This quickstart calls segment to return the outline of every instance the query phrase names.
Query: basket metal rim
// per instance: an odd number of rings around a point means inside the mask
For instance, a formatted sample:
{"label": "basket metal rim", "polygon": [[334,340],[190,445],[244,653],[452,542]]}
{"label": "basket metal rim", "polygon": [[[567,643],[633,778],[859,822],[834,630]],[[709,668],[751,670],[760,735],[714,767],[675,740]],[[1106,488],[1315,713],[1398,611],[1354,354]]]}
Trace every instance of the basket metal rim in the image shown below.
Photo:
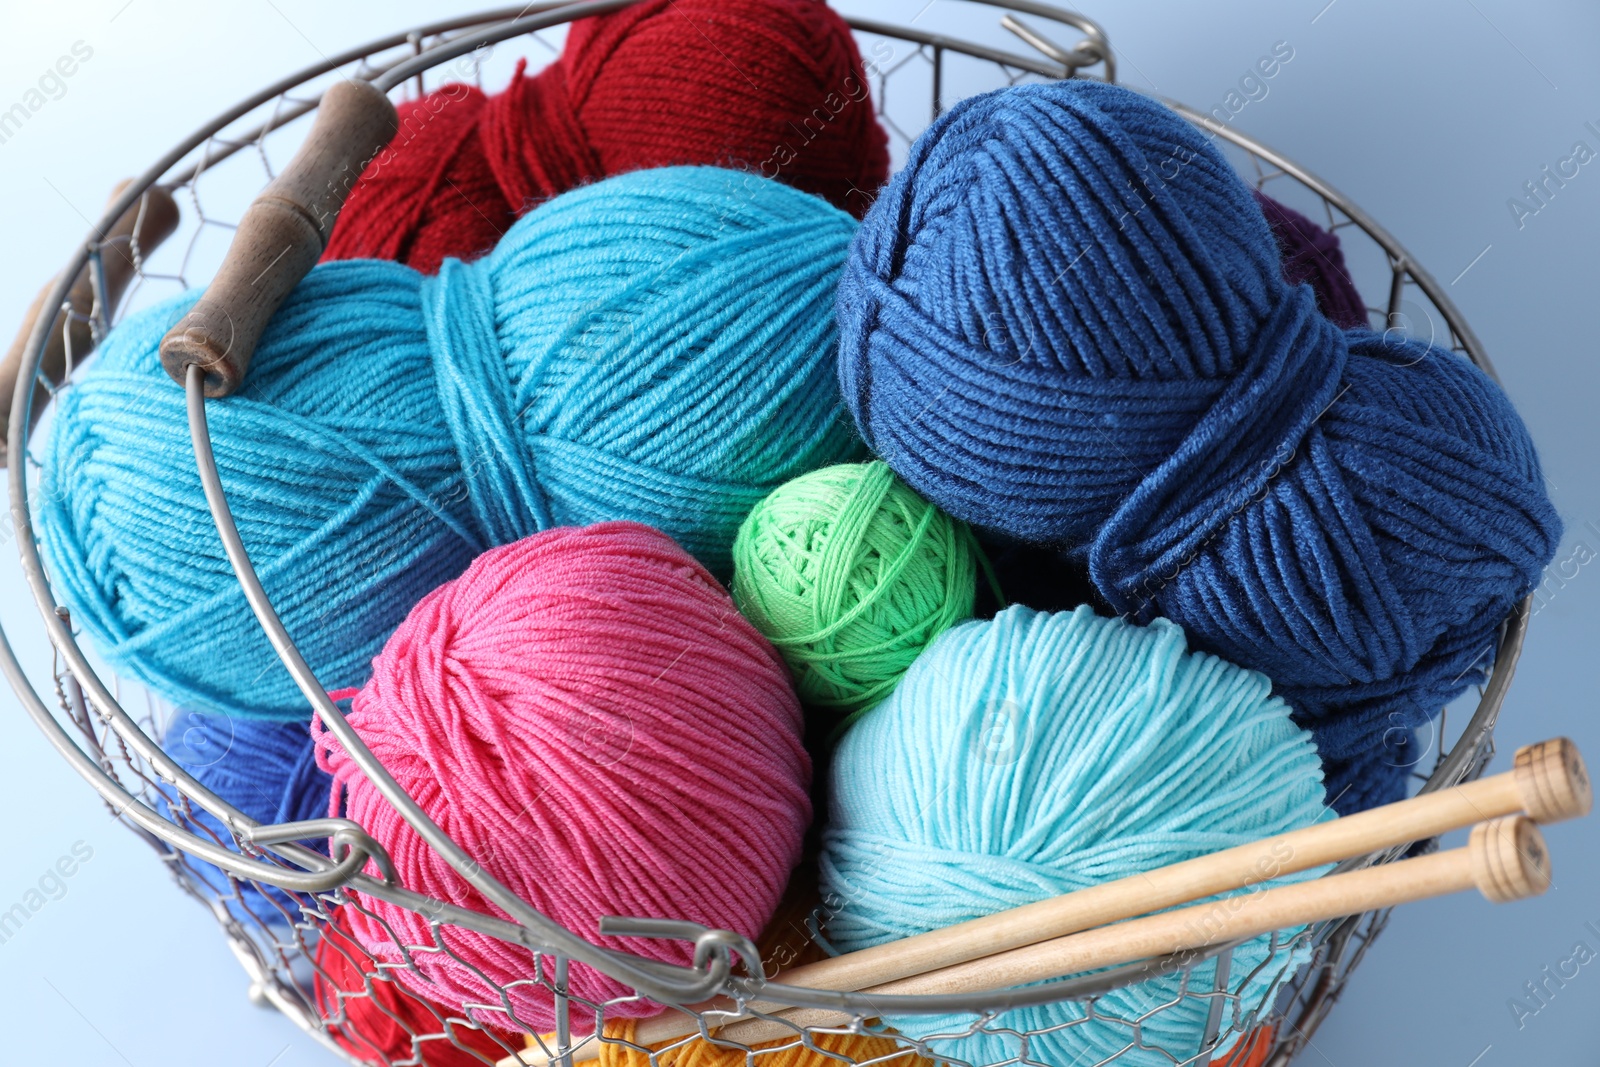
{"label": "basket metal rim", "polygon": [[[208,791],[172,761],[108,692],[88,662],[56,604],[40,558],[27,495],[26,416],[50,321],[42,315],[28,339],[12,407],[9,447],[11,508],[23,570],[53,645],[107,722],[165,777],[233,827],[248,831],[259,825]],[[73,741],[29,681],[4,630],[0,626],[0,666],[25,709],[68,763],[116,810],[168,845],[264,884],[276,884],[287,870],[247,859],[176,827],[130,794]],[[218,116],[152,165],[113,202],[58,277],[43,306],[60,307],[78,271],[98,255],[97,239],[121,213],[208,139],[271,99],[330,71],[416,38],[504,18],[510,8],[430,24],[350,49],[280,80]],[[1393,268],[1409,277],[1430,298],[1473,361],[1493,376],[1493,367],[1461,313],[1404,247],[1366,212],[1313,173],[1231,126],[1219,126],[1180,102],[1164,101],[1184,116],[1307,185],[1342,212],[1390,255]],[[1522,648],[1530,612],[1526,601],[1504,621],[1492,675],[1465,731],[1435,767],[1422,789],[1442,789],[1482,772],[1492,732]],[[516,10],[536,14],[491,26],[491,32],[464,35],[378,73],[375,80],[391,89],[420,71],[465,53],[482,41],[506,39],[545,25],[554,25],[584,13],[619,8],[634,0],[590,0],[576,4],[540,4]],[[359,873],[343,883],[363,893],[551,955],[556,946],[531,937],[528,927],[446,905]],[[1060,64],[997,51],[956,39],[866,19],[849,18],[853,29],[978,56],[1044,77],[1062,77]],[[578,934],[557,928],[591,951],[560,952],[609,974],[633,970],[624,960],[648,961],[596,946]],[[1094,24],[1081,16],[1029,0],[974,0],[981,3],[1045,17],[1067,25]],[[340,865],[300,845],[273,845],[272,851],[312,871],[332,871]],[[1051,999],[1092,996],[1097,983],[1073,978],[1054,987],[1078,986]],[[817,995],[838,1006],[839,992],[792,987],[800,1007]],[[707,973],[675,968],[693,975],[691,997],[703,1000]],[[782,1002],[787,996],[781,985],[763,985],[762,999]],[[1010,991],[993,995],[996,1008],[1015,1003]],[[969,1010],[985,1010],[982,994],[962,1001]],[[867,996],[859,995],[858,1010],[871,1011]],[[181,171],[167,179],[176,185],[187,179]],[[209,153],[194,168],[216,161]],[[1381,857],[1350,862],[1358,866]]]}

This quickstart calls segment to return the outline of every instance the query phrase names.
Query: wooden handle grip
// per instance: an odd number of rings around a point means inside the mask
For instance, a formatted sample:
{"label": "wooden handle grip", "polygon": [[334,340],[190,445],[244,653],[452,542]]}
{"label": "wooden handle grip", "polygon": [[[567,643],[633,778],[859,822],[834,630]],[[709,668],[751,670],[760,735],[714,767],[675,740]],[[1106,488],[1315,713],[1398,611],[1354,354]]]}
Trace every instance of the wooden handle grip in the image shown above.
{"label": "wooden handle grip", "polygon": [[[781,976],[782,983],[812,988],[860,990],[1253,885],[1262,881],[1444,834],[1482,821],[1525,811],[1545,824],[1583,815],[1590,810],[1590,786],[1583,760],[1573,742],[1560,737],[1518,750],[1512,771],[1413,798],[948,927],[792,969]],[[676,1012],[641,1022],[637,1040],[652,1045],[695,1032],[694,1020]],[[765,1012],[782,1010],[777,1004],[757,1002],[753,1009]],[[702,1007],[732,1011],[731,1001],[718,1001]]]}
{"label": "wooden handle grip", "polygon": [[398,128],[397,113],[385,94],[365,81],[342,81],[329,88],[319,106],[314,127],[284,172],[268,185],[245,212],[220,269],[192,310],[161,340],[160,353],[164,369],[182,385],[188,365],[198,365],[205,373],[205,396],[218,397],[232,393],[244,378],[256,345],[273,312],[321,257],[337,216],[364,167],[388,143]]}
{"label": "wooden handle grip", "polygon": [[[100,240],[106,307],[115,309],[136,273],[134,250],[136,245],[140,258],[146,257],[176,231],[180,212],[170,193],[159,187],[152,187],[124,212]],[[75,279],[65,301],[73,311],[70,316],[57,309],[38,367],[38,376],[53,387],[60,384],[66,375],[68,352],[78,361],[94,349],[94,338],[88,321],[94,298],[92,264],[85,264]],[[3,465],[12,400],[26,345],[54,282],[41,288],[13,342],[0,363],[0,465]],[[35,388],[29,432],[37,424],[49,399],[49,391],[42,382]],[[115,201],[130,183],[124,180],[114,189],[110,201]]]}
{"label": "wooden handle grip", "polygon": [[[1467,847],[1156,914],[1066,936],[931,973],[873,987],[869,992],[886,995],[922,995],[987,992],[1167,955],[1203,952],[1213,946],[1300,926],[1475,888],[1496,904],[1544,893],[1550,883],[1549,856],[1536,824],[1525,816],[1512,816],[1476,826]],[[746,1044],[793,1036],[797,1026],[837,1026],[849,1022],[851,1015],[824,1010],[797,1010],[784,1014],[785,1021],[751,1020],[720,1028],[718,1037]]]}

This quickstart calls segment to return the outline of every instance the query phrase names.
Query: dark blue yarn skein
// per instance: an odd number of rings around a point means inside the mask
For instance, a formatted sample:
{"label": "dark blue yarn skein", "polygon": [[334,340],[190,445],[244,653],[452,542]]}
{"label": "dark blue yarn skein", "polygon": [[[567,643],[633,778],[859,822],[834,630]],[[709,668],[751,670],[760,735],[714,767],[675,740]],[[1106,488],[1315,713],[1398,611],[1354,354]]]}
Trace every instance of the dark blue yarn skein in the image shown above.
{"label": "dark blue yarn skein", "polygon": [[[180,708],[168,723],[162,746],[170,757],[210,790],[262,825],[327,817],[332,778],[317,767],[308,722],[273,722],[232,718],[219,713]],[[220,894],[230,911],[243,920],[247,913],[264,922],[283,923],[299,918],[299,907],[293,897],[274,887],[231,879],[220,869],[198,860],[188,862],[208,885]],[[192,802],[180,807],[175,790],[163,788],[162,805],[203,838],[209,829],[220,843],[233,849],[233,838],[216,817]],[[302,843],[327,855],[327,840],[309,840]]]}
{"label": "dark blue yarn skein", "polygon": [[929,128],[858,230],[839,292],[841,388],[867,442],[913,487],[957,518],[1079,558],[1112,609],[1143,621],[1161,614],[1181,624],[1196,646],[1267,674],[1316,736],[1331,794],[1345,812],[1398,797],[1404,789],[1406,738],[1489,667],[1496,628],[1551,559],[1561,533],[1528,432],[1504,395],[1484,373],[1451,353],[1363,330],[1343,332],[1317,312],[1311,287],[1283,282],[1277,247],[1249,189],[1201,132],[1158,103],[1118,87],[1077,81],[1010,89],[961,102]]}

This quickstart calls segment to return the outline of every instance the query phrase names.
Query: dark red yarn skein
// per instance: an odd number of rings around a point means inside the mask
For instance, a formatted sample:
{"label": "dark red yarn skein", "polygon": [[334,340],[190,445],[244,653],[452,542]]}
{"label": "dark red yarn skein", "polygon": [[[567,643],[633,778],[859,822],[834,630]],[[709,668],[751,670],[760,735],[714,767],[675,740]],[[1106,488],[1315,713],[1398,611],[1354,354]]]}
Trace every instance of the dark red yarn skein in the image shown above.
{"label": "dark red yarn skein", "polygon": [[[349,934],[344,909],[337,909],[324,931],[316,952],[315,995],[319,1012],[329,1023],[330,1036],[342,1048],[364,1062],[375,1064],[409,1061],[416,1055],[426,1067],[481,1067],[485,1060],[494,1063],[525,1044],[523,1035],[505,1033],[498,1038],[460,1023],[447,1024],[445,1020],[460,1017],[415,995],[393,981],[377,977],[380,967]],[[483,1057],[472,1055],[438,1035],[448,1034]]]}
{"label": "dark red yarn skein", "polygon": [[877,121],[859,51],[847,24],[821,0],[648,0],[615,13],[573,22],[562,56],[531,78],[520,64],[507,90],[491,97],[470,86],[454,83],[400,107],[401,127],[392,144],[365,169],[335,227],[323,259],[377,258],[395,260],[432,274],[446,257],[469,259],[488,251],[517,217],[540,202],[583,183],[637,169],[683,164],[745,167],[820,196],[859,217],[888,176],[887,137]]}

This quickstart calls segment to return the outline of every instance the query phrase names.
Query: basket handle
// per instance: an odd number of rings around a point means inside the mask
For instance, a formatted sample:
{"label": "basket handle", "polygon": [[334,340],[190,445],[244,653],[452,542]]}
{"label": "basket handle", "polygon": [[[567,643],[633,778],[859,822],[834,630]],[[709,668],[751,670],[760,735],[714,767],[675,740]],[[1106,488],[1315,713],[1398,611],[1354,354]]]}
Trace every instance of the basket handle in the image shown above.
{"label": "basket handle", "polygon": [[[133,251],[136,246],[142,260],[172,235],[179,223],[179,208],[168,191],[155,185],[130,205],[97,243],[101,256],[103,284],[102,305],[108,313],[118,305],[138,270]],[[94,305],[93,261],[82,266],[65,299],[72,312],[67,314],[58,309],[37,368],[38,381],[33,394],[29,432],[38,424],[53,389],[65,379],[69,350],[76,361],[94,349],[96,343],[90,320]],[[5,443],[11,415],[9,406],[23,362],[24,350],[54,283],[48,281],[34,299],[12,344],[0,362],[0,468],[5,465]],[[107,207],[121,196],[131,182],[125,179],[113,190]]]}
{"label": "basket handle", "polygon": [[197,364],[203,371],[206,397],[223,397],[235,391],[246,373],[257,342],[274,311],[321,257],[336,217],[367,164],[386,146],[398,129],[397,111],[384,93],[368,82],[349,80],[336,83],[324,93],[312,130],[286,169],[261,192],[245,212],[220,269],[192,310],[164,336],[159,348],[163,367],[180,385],[186,381],[186,367]]}

